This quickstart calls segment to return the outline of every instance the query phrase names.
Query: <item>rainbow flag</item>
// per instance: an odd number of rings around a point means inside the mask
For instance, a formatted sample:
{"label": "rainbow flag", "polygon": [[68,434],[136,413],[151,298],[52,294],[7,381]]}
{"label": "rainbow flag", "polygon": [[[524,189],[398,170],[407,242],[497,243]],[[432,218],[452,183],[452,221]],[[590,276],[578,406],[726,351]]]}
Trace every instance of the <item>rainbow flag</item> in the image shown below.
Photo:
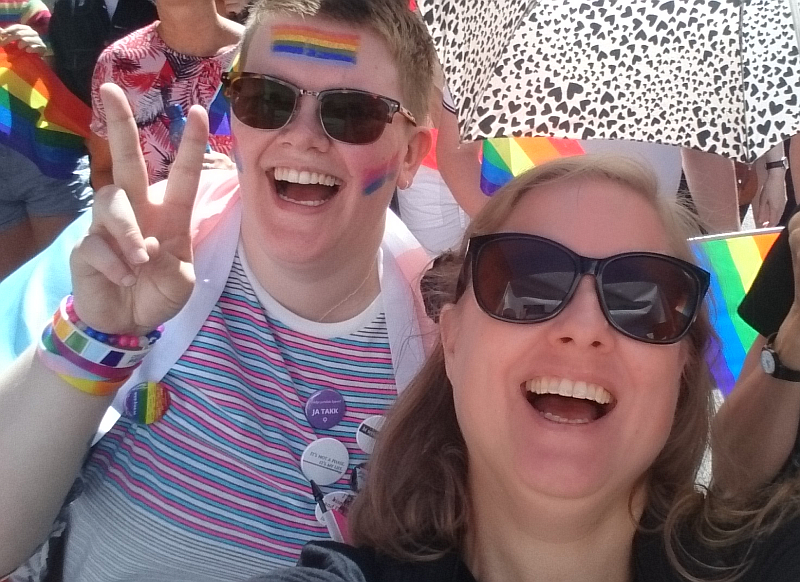
{"label": "rainbow flag", "polygon": [[84,139],[88,137],[91,109],[68,90],[38,55],[30,54],[16,48],[0,47],[0,143],[14,149],[32,160],[43,174],[55,178],[68,178],[74,170],[77,158],[85,154]]}
{"label": "rainbow flag", "polygon": [[740,318],[737,312],[738,307],[752,283],[766,255],[782,229],[777,228],[763,230],[712,236],[692,239],[693,249],[700,265],[712,273],[708,302],[711,319],[721,342],[713,345],[709,354],[709,363],[718,388],[726,395],[730,393],[742,368],[746,355],[758,333]]}
{"label": "rainbow flag", "polygon": [[579,142],[575,140],[549,137],[510,137],[488,139],[483,141],[483,159],[481,171],[481,189],[486,195],[491,195],[498,189],[513,178],[535,166],[556,158],[583,154],[585,153]]}
{"label": "rainbow flag", "polygon": [[[208,115],[209,119],[209,133],[213,135],[231,135],[230,120],[230,103],[225,95],[224,89],[221,83],[209,107]],[[233,72],[238,70],[239,62],[239,56],[237,53],[228,72]]]}

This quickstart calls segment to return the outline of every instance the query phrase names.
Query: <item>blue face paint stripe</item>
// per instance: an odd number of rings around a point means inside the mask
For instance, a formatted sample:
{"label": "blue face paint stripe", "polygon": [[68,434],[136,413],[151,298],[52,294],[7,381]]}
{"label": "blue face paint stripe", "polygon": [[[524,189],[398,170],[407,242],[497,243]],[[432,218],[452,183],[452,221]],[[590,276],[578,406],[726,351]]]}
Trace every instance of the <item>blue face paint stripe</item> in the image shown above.
{"label": "blue face paint stripe", "polygon": [[385,175],[367,185],[363,193],[368,196],[372,194],[382,187],[386,183],[389,178],[389,175]]}
{"label": "blue face paint stripe", "polygon": [[355,64],[360,41],[358,35],[335,33],[327,30],[304,26],[285,25],[272,27],[272,52],[289,56],[312,58],[342,64]]}
{"label": "blue face paint stripe", "polygon": [[274,53],[332,61],[350,64],[356,64],[356,56],[341,52],[305,45],[273,45],[272,49]]}

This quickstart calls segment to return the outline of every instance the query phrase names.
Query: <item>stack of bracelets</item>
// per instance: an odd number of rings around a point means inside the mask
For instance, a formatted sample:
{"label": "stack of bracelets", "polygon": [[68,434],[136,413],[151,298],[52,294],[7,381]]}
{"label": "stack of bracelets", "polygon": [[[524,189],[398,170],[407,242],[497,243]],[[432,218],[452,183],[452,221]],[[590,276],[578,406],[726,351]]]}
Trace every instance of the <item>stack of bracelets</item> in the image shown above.
{"label": "stack of bracelets", "polygon": [[150,351],[163,332],[163,325],[143,336],[117,335],[106,334],[93,329],[81,321],[75,312],[71,295],[64,298],[51,323],[45,328],[37,353],[44,365],[74,387],[89,394],[103,396],[112,394],[127,381],[133,371]]}

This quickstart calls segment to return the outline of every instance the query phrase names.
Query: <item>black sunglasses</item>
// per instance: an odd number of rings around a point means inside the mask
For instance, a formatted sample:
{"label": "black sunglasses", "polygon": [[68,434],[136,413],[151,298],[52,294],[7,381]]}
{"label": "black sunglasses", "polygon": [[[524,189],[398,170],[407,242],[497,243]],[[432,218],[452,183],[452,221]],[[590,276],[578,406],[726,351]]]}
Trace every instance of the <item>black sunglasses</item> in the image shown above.
{"label": "black sunglasses", "polygon": [[325,132],[331,139],[348,144],[362,145],[372,143],[379,139],[388,123],[392,123],[395,113],[399,113],[416,126],[416,121],[412,113],[395,100],[381,95],[354,89],[330,89],[317,92],[303,89],[285,81],[268,75],[246,72],[225,72],[222,76],[222,81],[234,115],[244,124],[257,129],[274,130],[282,128],[290,122],[296,110],[299,98],[305,94],[318,98],[320,122]]}
{"label": "black sunglasses", "polygon": [[456,299],[460,298],[467,288],[470,270],[475,298],[480,308],[492,318],[511,323],[536,323],[552,319],[562,311],[574,294],[583,275],[594,275],[599,303],[608,322],[623,335],[648,343],[668,344],[677,342],[687,333],[697,314],[710,283],[710,274],[697,266],[673,257],[653,252],[628,252],[600,259],[584,257],[553,241],[539,236],[517,233],[498,233],[471,237],[456,291]]}

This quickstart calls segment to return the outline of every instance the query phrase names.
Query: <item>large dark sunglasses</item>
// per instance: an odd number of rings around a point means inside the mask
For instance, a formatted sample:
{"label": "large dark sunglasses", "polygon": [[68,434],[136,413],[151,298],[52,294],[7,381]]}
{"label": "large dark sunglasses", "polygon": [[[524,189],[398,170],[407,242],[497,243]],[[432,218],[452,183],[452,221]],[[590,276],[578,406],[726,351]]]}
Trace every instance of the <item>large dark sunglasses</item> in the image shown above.
{"label": "large dark sunglasses", "polygon": [[561,312],[573,296],[583,275],[594,275],[599,303],[608,322],[623,335],[648,343],[668,344],[677,342],[687,333],[697,314],[710,282],[710,273],[692,264],[670,256],[649,252],[628,252],[601,259],[584,257],[553,241],[534,235],[515,233],[499,233],[471,237],[457,288],[457,299],[461,297],[468,285],[470,270],[474,294],[480,309],[493,318],[510,323],[536,323],[552,319]]}
{"label": "large dark sunglasses", "polygon": [[416,121],[412,113],[394,99],[355,89],[330,89],[317,92],[306,90],[280,79],[262,74],[243,72],[225,72],[221,77],[234,114],[242,123],[257,129],[274,130],[282,128],[290,122],[296,110],[299,98],[305,94],[318,98],[320,122],[326,134],[332,139],[343,143],[360,145],[372,143],[379,139],[387,124],[391,123],[395,113],[399,113],[416,126]]}

